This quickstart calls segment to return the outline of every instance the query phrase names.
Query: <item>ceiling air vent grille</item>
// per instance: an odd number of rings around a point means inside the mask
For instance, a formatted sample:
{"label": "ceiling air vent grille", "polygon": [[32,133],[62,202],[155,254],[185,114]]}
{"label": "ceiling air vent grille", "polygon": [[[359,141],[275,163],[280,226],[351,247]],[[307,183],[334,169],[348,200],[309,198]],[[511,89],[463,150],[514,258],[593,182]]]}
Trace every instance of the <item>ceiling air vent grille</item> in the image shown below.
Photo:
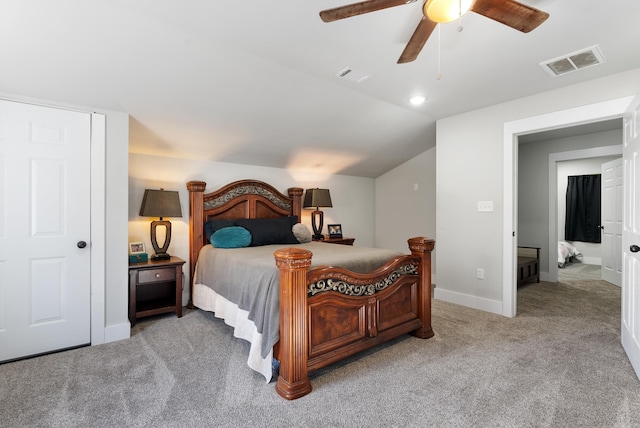
{"label": "ceiling air vent grille", "polygon": [[370,76],[362,72],[353,69],[349,67],[346,67],[338,72],[335,76],[336,77],[341,79],[350,81],[356,83],[361,83],[370,78]]}
{"label": "ceiling air vent grille", "polygon": [[549,74],[554,77],[566,74],[575,71],[590,67],[606,62],[598,46],[594,46],[578,51],[547,61],[540,63],[541,67]]}

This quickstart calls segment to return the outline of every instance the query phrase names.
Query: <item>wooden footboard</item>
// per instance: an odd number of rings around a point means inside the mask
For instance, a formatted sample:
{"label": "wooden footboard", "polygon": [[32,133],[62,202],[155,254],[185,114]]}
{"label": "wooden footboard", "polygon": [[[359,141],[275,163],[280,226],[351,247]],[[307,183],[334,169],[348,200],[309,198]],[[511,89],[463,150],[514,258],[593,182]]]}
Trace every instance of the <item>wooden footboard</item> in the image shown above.
{"label": "wooden footboard", "polygon": [[395,258],[379,269],[369,274],[356,274],[340,268],[324,267],[310,269],[312,254],[307,250],[296,248],[283,249],[275,253],[276,263],[280,271],[280,340],[278,354],[280,362],[280,373],[276,386],[277,392],[286,399],[295,399],[310,393],[312,388],[308,378],[309,372],[406,333],[410,333],[421,338],[433,337],[431,322],[431,252],[434,248],[435,241],[419,237],[408,240],[411,254]]}

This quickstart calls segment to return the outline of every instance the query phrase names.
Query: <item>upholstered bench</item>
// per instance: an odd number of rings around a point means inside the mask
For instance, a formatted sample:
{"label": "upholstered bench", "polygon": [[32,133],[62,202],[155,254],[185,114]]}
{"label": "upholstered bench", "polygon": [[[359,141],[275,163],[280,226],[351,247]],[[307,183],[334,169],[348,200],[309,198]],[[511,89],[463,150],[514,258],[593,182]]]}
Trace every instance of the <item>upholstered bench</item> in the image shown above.
{"label": "upholstered bench", "polygon": [[517,285],[519,286],[527,282],[535,280],[536,284],[540,282],[539,268],[540,254],[540,247],[520,246],[518,247],[517,268]]}

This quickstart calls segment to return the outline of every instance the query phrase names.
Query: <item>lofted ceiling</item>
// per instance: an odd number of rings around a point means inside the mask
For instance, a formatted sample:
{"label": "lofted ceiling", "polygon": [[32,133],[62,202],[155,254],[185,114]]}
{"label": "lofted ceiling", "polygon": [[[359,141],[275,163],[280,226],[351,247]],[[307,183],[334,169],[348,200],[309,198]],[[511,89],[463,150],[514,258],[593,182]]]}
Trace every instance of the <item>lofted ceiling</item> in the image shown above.
{"label": "lofted ceiling", "polygon": [[[640,0],[522,0],[526,4],[548,12],[551,17],[531,33],[524,34],[471,12],[463,17],[463,32],[457,32],[458,22],[440,25],[440,44],[436,29],[415,62],[400,65],[395,63],[422,16],[420,1],[327,24],[319,20],[319,11],[350,3],[336,0],[233,0],[3,0],[0,6],[0,93],[126,112],[130,115],[130,152],[369,177],[377,177],[435,145],[435,122],[440,118],[631,69],[640,67]],[[553,78],[538,64],[595,45],[600,48],[606,63]],[[348,67],[369,77],[360,83],[336,78],[336,74]],[[414,108],[408,99],[418,93],[428,98],[424,104]]]}

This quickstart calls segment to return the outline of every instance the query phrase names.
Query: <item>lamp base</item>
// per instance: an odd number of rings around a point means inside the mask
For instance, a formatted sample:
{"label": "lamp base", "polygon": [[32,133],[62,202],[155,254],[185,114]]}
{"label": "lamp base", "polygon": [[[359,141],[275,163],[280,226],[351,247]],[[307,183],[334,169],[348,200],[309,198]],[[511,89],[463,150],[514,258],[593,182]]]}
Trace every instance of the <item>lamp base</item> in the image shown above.
{"label": "lamp base", "polygon": [[[154,249],[155,253],[151,258],[151,260],[166,260],[170,259],[170,255],[166,253],[171,239],[171,223],[168,221],[159,220],[161,221],[152,221],[150,227],[151,225],[151,243]],[[160,225],[165,227],[165,239],[164,243],[162,247],[160,247],[157,241],[157,229]]]}
{"label": "lamp base", "polygon": [[311,215],[313,233],[313,240],[323,240],[324,236],[322,235],[323,221],[323,212],[319,210],[314,210]]}

